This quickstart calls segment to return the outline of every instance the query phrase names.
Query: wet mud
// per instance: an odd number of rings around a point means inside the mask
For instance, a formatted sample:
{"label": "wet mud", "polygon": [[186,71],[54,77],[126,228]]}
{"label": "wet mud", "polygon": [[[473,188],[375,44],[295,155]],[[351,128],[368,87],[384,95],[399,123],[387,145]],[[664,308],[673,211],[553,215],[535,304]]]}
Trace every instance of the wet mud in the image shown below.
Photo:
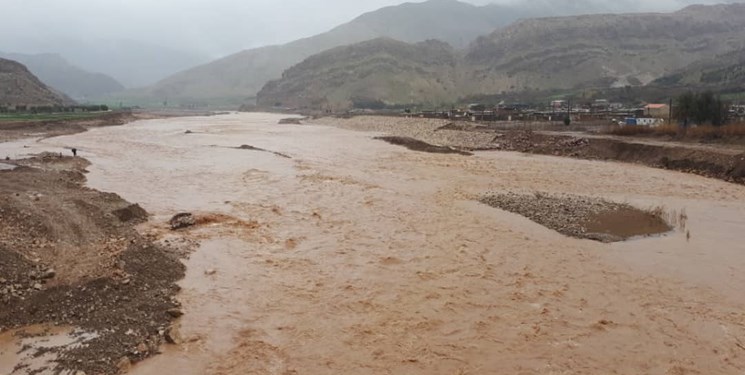
{"label": "wet mud", "polygon": [[377,137],[375,139],[384,141],[394,145],[402,146],[410,150],[415,151],[440,154],[456,154],[466,156],[472,156],[473,154],[469,152],[458,150],[448,146],[436,146],[417,139],[407,137],[387,136]]}

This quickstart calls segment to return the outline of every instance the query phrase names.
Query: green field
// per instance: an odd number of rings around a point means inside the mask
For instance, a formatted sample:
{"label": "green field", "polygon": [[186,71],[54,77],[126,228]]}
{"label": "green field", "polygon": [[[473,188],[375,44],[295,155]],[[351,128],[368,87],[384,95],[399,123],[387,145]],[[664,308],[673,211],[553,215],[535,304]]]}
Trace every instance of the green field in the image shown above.
{"label": "green field", "polygon": [[26,113],[20,114],[16,113],[10,114],[0,114],[0,122],[12,122],[27,121],[31,122],[36,121],[48,121],[69,120],[93,118],[101,116],[101,114],[109,112],[84,112],[82,113],[52,113],[34,114]]}

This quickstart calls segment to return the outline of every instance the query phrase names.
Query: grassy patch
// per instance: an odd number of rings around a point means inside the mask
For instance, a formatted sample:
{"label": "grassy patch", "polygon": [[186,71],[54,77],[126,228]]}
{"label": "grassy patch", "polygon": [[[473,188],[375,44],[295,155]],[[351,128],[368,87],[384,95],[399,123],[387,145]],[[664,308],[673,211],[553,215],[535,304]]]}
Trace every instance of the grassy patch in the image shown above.
{"label": "grassy patch", "polygon": [[88,112],[84,113],[60,113],[28,114],[0,114],[0,122],[16,122],[27,121],[31,122],[36,121],[50,121],[69,120],[93,118],[97,117],[106,112]]}

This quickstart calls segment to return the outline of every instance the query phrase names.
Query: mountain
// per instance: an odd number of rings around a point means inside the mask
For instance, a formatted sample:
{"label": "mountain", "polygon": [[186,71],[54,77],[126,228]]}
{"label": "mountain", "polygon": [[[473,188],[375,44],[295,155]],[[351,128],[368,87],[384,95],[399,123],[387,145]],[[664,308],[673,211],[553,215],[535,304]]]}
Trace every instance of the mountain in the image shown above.
{"label": "mountain", "polygon": [[114,39],[97,39],[93,37],[86,38],[56,37],[36,38],[20,34],[12,38],[6,39],[0,38],[0,50],[9,51],[26,54],[38,54],[53,53],[61,56],[73,65],[90,72],[99,72],[112,77],[127,88],[145,87],[171,75],[206,62],[210,60],[208,56],[141,41]]}
{"label": "mountain", "polygon": [[525,20],[477,40],[469,49],[463,63],[470,69],[462,84],[465,94],[491,93],[595,86],[606,87],[640,86],[699,61],[744,47],[745,38],[745,3],[708,6],[691,6],[675,13],[657,14],[593,15]]}
{"label": "mountain", "polygon": [[14,61],[0,58],[0,106],[5,107],[22,105],[31,107],[40,106],[58,106],[74,104],[72,100],[64,96],[53,91],[45,85],[36,77],[23,65]]}
{"label": "mountain", "polygon": [[745,86],[745,49],[741,49],[706,60],[692,65],[674,73],[658,79],[653,82],[653,85],[663,87],[686,87],[699,90],[708,89],[719,91],[742,91]]}
{"label": "mountain", "polygon": [[[409,105],[413,103],[434,103],[471,96],[595,88],[604,89],[646,85],[658,78],[713,57],[745,49],[745,4],[692,6],[674,13],[657,13],[617,15],[607,14],[531,19],[518,22],[511,26],[478,39],[464,52],[441,48],[430,65],[418,58],[417,53],[428,57],[432,43],[409,45],[389,40],[377,40],[334,49],[311,57],[286,71],[280,80],[269,82],[259,94],[258,104],[265,106],[280,104],[287,107],[332,108],[349,108],[361,100],[368,104]],[[728,77],[742,73],[741,54],[735,54],[727,59]],[[712,69],[707,79],[724,75]]]}
{"label": "mountain", "polygon": [[13,60],[23,64],[45,84],[59,91],[76,100],[81,101],[98,98],[104,95],[124,90],[124,86],[111,77],[104,74],[88,72],[70,63],[59,55],[55,54],[40,54],[32,55],[0,52],[0,57]]}
{"label": "mountain", "polygon": [[142,94],[161,100],[181,101],[220,100],[241,103],[254,96],[270,80],[280,78],[284,70],[315,54],[332,48],[382,37],[386,37],[412,43],[438,38],[457,47],[463,47],[477,37],[505,25],[512,20],[513,15],[504,12],[504,8],[493,5],[480,7],[453,0],[431,0],[423,3],[409,3],[385,8],[365,14],[328,32],[282,45],[265,47],[244,51],[180,73],[159,82]]}
{"label": "mountain", "polygon": [[258,94],[257,102],[261,106],[283,106],[295,108],[319,108],[335,110],[353,106],[398,105],[429,102],[435,104],[447,103],[457,99],[456,82],[456,68],[457,58],[454,50],[448,44],[434,40],[410,44],[387,38],[380,38],[348,46],[338,47],[315,55],[286,71],[281,79],[269,82]]}

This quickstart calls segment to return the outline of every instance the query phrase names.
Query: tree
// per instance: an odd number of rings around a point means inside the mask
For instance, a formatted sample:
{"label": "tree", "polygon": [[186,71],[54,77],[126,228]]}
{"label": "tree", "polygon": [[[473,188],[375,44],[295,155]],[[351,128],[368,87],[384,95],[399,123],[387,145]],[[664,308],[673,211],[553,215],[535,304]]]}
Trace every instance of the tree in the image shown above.
{"label": "tree", "polygon": [[715,126],[723,125],[726,120],[726,106],[722,100],[711,92],[698,93],[688,92],[681,95],[677,98],[675,107],[677,119],[682,122],[682,126],[687,126],[691,123],[702,125],[705,124],[711,124]]}

